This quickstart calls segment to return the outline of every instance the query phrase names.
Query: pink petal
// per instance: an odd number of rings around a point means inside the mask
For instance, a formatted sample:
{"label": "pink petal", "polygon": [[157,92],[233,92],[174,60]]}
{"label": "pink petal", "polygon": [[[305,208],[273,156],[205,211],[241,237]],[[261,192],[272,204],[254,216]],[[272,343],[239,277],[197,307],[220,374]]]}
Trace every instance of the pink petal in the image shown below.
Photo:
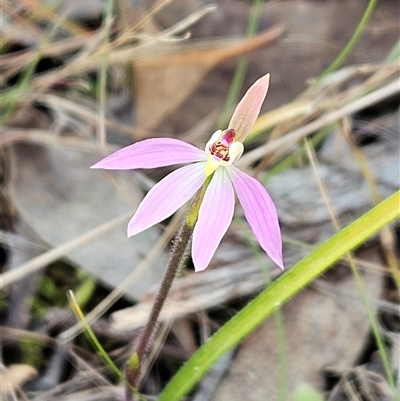
{"label": "pink petal", "polygon": [[206,160],[205,152],[187,143],[177,139],[171,138],[151,138],[133,144],[119,150],[106,157],[95,164],[90,168],[113,169],[122,170],[143,168],[143,169],[160,167],[184,163],[188,163]]}
{"label": "pink petal", "polygon": [[236,129],[236,136],[235,140],[243,142],[256,120],[258,116],[268,90],[270,74],[266,74],[266,75],[257,80],[248,90],[237,106],[229,123],[228,129]]}
{"label": "pink petal", "polygon": [[205,181],[206,177],[204,170],[205,168],[205,163],[195,163],[178,169],[168,175],[154,186],[147,194],[139,206],[136,212],[128,224],[128,237],[134,235],[162,221],[170,216],[193,196]]}
{"label": "pink petal", "polygon": [[243,172],[236,167],[232,166],[229,170],[231,178],[239,200],[243,208],[245,216],[261,246],[274,262],[283,269],[282,246],[281,234],[276,209],[274,204],[271,198],[262,184],[252,177]]}
{"label": "pink petal", "polygon": [[216,170],[207,190],[199,210],[198,220],[195,227],[193,235],[192,256],[196,271],[202,271],[207,267],[217,248],[223,236],[226,232],[232,220],[235,200],[233,188],[228,174],[225,167],[221,167]]}

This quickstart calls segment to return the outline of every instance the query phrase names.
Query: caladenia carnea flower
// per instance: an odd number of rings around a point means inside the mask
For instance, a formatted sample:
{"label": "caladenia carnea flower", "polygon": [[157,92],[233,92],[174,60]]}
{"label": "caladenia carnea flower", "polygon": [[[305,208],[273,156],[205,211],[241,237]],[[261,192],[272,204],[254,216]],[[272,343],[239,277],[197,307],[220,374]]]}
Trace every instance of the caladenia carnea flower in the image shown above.
{"label": "caladenia carnea flower", "polygon": [[234,166],[244,151],[243,142],[257,118],[269,87],[269,73],[255,82],[249,89],[237,106],[226,130],[217,130],[207,143],[204,151],[178,139],[168,138],[154,138],[141,141],[117,151],[95,164],[92,168],[113,169],[146,169],[187,163],[191,163],[172,172],[154,186],[144,198],[128,225],[128,236],[134,235],[162,221],[170,216],[179,208],[188,201],[205,185],[205,192],[202,198],[194,228],[192,243],[192,257],[196,272],[204,270],[208,265],[233,218],[236,193],[248,222],[261,247],[277,265],[283,268],[281,235],[276,209],[272,200],[263,185],[255,179]]}

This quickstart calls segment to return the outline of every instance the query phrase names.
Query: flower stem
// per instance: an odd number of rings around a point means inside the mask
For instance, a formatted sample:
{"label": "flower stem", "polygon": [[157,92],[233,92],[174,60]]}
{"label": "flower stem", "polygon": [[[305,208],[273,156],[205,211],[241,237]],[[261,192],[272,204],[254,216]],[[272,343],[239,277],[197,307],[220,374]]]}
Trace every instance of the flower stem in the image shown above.
{"label": "flower stem", "polygon": [[[209,176],[194,197],[189,211],[176,236],[170,259],[162,282],[159,290],[157,294],[147,322],[139,337],[135,350],[126,365],[125,373],[127,381],[133,388],[139,388],[143,364],[147,356],[152,341],[159,323],[159,316],[169,293],[174,279],[188,256],[187,250],[197,219],[200,206],[207,188],[213,176]],[[131,401],[134,397],[128,385],[126,388],[126,401]]]}
{"label": "flower stem", "polygon": [[[174,279],[187,256],[186,250],[192,235],[194,227],[189,227],[184,221],[176,236],[170,259],[163,279],[159,290],[157,294],[147,322],[139,337],[134,354],[127,363],[126,370],[126,377],[128,382],[134,387],[139,388],[143,364],[147,356],[149,349],[157,328],[160,314],[171,288]],[[130,390],[127,386],[127,401],[132,400],[132,395]]]}

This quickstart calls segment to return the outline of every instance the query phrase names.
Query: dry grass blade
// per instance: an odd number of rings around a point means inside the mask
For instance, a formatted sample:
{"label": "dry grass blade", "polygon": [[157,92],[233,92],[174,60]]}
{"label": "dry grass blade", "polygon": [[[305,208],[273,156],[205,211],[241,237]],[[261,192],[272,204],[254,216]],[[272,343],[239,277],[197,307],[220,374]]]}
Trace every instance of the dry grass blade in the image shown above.
{"label": "dry grass blade", "polygon": [[[98,145],[92,140],[86,140],[78,138],[74,136],[64,137],[56,137],[53,133],[46,130],[33,129],[6,128],[1,139],[3,147],[19,143],[25,143],[42,144],[48,146],[63,146],[78,149],[94,150],[98,149]],[[113,145],[107,145],[105,151],[109,153],[118,149]]]}
{"label": "dry grass blade", "polygon": [[256,161],[275,151],[285,149],[290,149],[294,148],[298,141],[331,123],[335,122],[342,118],[364,109],[381,101],[399,93],[400,89],[398,80],[395,80],[382,87],[357,99],[350,102],[344,106],[334,111],[325,113],[314,121],[292,131],[279,138],[265,144],[245,154],[238,162],[241,167],[245,167],[250,165]]}
{"label": "dry grass blade", "polygon": [[[113,289],[108,296],[107,296],[91,311],[85,316],[85,318],[88,324],[92,324],[101,316],[119,299],[124,295],[125,291],[142,271],[151,264],[154,259],[161,251],[171,239],[176,230],[179,223],[182,217],[182,213],[177,213],[169,225],[167,229],[143,260],[136,267],[125,279],[123,283]],[[81,332],[85,326],[79,321],[77,324],[66,331],[60,334],[60,339],[65,343],[69,342]]]}
{"label": "dry grass blade", "polygon": [[129,214],[119,217],[100,226],[93,230],[62,245],[50,250],[27,262],[22,265],[0,275],[2,286],[4,288],[21,279],[27,275],[31,274],[36,271],[47,266],[50,263],[60,258],[69,254],[73,250],[81,247],[92,240],[104,234],[125,222],[125,224],[131,215],[130,211]]}
{"label": "dry grass blade", "polygon": [[[184,316],[220,305],[225,302],[251,294],[258,291],[265,286],[265,272],[261,271],[259,266],[243,263],[240,269],[232,267],[221,268],[204,272],[201,276],[197,275],[189,275],[178,281],[171,296],[167,301],[160,318],[161,322],[174,320]],[[118,311],[112,315],[112,330],[116,333],[135,330],[143,326],[146,320],[147,315],[153,301],[153,295],[149,294],[143,301],[134,307]]]}
{"label": "dry grass blade", "polygon": [[[299,139],[310,134],[339,119],[364,109],[369,104],[357,103],[355,108],[347,108],[351,103],[384,86],[390,82],[397,78],[399,71],[398,61],[387,64],[353,66],[347,67],[328,76],[322,81],[318,87],[311,87],[292,102],[279,108],[266,113],[260,116],[250,134],[250,138],[272,128],[268,138],[268,143],[264,145],[263,150],[271,146],[275,148],[267,151],[257,169],[259,171],[273,164],[279,157],[293,149],[298,139],[291,137],[293,131],[301,130]],[[342,89],[352,79],[363,78],[362,82],[348,89]],[[384,96],[373,101],[369,105],[385,100]],[[389,90],[385,98],[389,98],[395,94]],[[240,160],[241,164],[251,155],[247,154]],[[288,142],[281,139],[289,134]],[[260,149],[258,158],[262,158]]]}

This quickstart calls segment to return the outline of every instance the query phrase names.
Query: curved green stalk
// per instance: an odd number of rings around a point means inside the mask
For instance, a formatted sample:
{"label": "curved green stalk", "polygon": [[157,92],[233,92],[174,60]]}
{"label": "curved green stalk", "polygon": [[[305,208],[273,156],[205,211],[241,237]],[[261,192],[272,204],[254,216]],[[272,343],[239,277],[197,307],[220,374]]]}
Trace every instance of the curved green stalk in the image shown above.
{"label": "curved green stalk", "polygon": [[191,390],[215,362],[219,358],[227,351],[236,345],[247,335],[257,327],[279,306],[283,304],[316,278],[347,253],[361,244],[385,226],[400,216],[400,191],[398,191],[326,241],[317,248],[274,282],[236,315],[211,337],[209,341],[200,348],[171,380],[159,397],[158,401],[178,401]]}
{"label": "curved green stalk", "polygon": [[109,356],[100,343],[85,318],[83,313],[78,304],[73,293],[70,289],[67,294],[71,307],[74,313],[77,318],[84,326],[86,330],[87,334],[93,345],[97,350],[105,362],[113,373],[124,382],[130,389],[138,397],[140,401],[147,401],[139,392],[136,388],[132,387],[126,379],[124,375],[121,371],[114,363]]}
{"label": "curved green stalk", "polygon": [[331,73],[341,66],[352,51],[354,47],[357,43],[365,29],[373,13],[373,12],[379,1],[380,0],[370,0],[368,5],[358,25],[351,38],[347,44],[336,58],[323,73],[319,75],[319,76],[315,82],[315,84],[319,83],[323,78]]}

